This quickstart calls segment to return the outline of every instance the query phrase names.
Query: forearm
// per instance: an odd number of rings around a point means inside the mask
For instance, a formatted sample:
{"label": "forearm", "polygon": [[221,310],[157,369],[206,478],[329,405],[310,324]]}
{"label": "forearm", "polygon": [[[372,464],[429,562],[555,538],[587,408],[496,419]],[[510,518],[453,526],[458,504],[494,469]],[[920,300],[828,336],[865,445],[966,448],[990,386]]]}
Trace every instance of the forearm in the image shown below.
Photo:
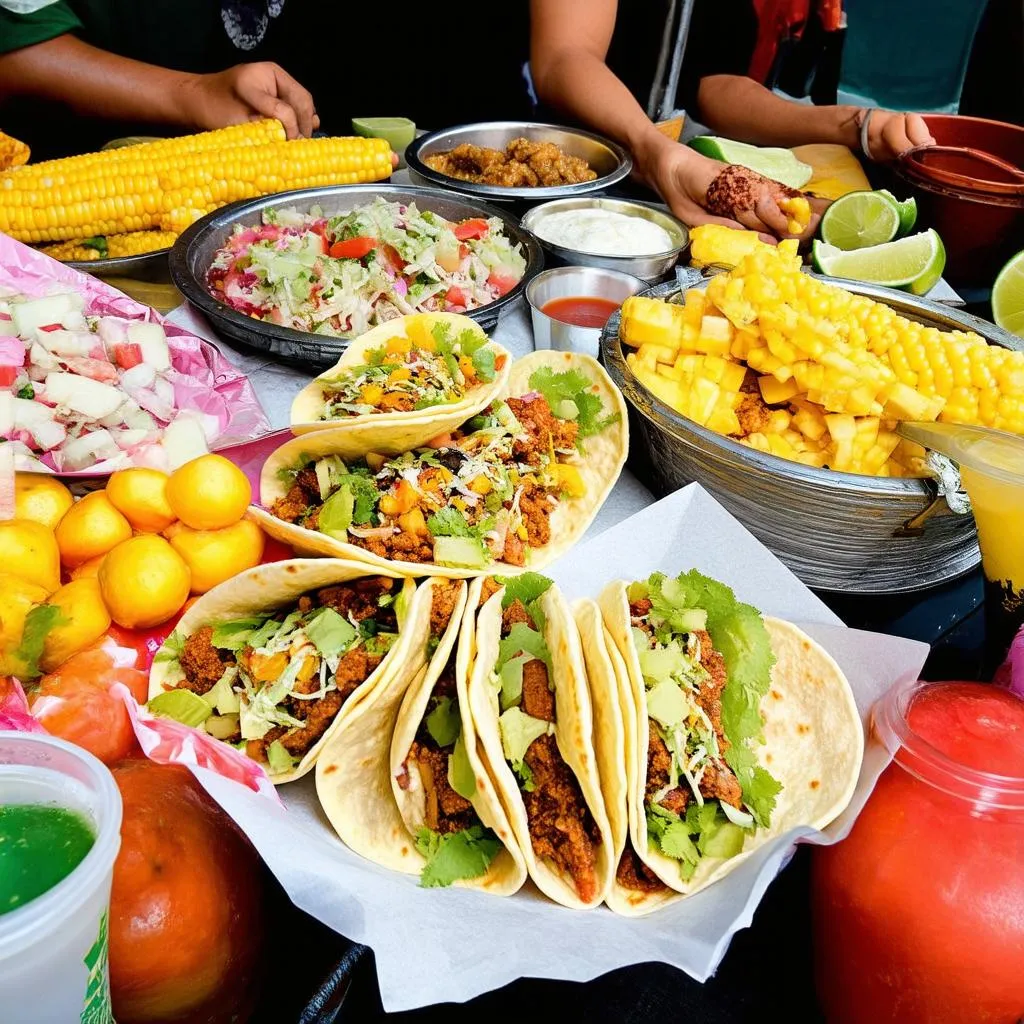
{"label": "forearm", "polygon": [[604,62],[589,52],[567,49],[542,62],[530,62],[534,72],[534,85],[539,98],[597,131],[621,143],[632,153],[637,170],[644,178],[649,178],[648,168],[656,152],[671,141],[657,130],[626,86],[613,74]]}
{"label": "forearm", "polygon": [[753,80],[742,76],[714,75],[701,80],[698,96],[699,108],[697,114],[700,121],[717,134],[737,140],[760,145],[792,146],[810,143],[832,143],[845,145],[855,150],[859,148],[859,130],[855,120],[859,108],[848,106],[816,106],[783,99]]}
{"label": "forearm", "polygon": [[16,97],[28,97],[61,103],[82,114],[113,120],[191,126],[193,122],[187,99],[194,76],[121,57],[93,47],[68,34],[0,56],[0,101]]}

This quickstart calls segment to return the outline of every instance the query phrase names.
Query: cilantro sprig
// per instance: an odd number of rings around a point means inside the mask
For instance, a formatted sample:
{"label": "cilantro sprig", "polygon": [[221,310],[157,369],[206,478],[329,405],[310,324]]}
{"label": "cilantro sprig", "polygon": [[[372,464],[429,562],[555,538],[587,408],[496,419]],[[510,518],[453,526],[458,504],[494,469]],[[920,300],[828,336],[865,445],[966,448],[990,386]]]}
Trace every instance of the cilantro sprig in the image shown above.
{"label": "cilantro sprig", "polygon": [[582,371],[576,369],[559,372],[545,366],[537,369],[529,378],[529,388],[541,393],[553,411],[557,410],[563,402],[573,403],[577,411],[578,438],[582,439],[599,433],[620,419],[618,413],[602,416],[604,407],[600,397],[596,394],[594,381]]}
{"label": "cilantro sprig", "polygon": [[485,875],[494,858],[501,850],[502,844],[492,831],[478,825],[458,832],[441,835],[427,828],[420,829],[415,840],[416,848],[426,860],[420,876],[420,884],[424,887],[448,887],[456,881],[477,878]]}

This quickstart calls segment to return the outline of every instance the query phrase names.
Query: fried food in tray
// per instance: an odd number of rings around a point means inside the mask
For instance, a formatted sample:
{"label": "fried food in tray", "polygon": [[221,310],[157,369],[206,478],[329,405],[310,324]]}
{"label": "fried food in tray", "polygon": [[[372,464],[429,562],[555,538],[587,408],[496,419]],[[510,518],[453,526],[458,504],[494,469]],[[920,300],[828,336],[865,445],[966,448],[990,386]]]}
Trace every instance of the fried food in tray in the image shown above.
{"label": "fried food in tray", "polygon": [[460,180],[503,187],[548,187],[583,183],[596,179],[597,174],[583,159],[567,154],[553,143],[517,138],[506,144],[505,151],[463,143],[450,151],[426,157],[424,162],[435,171]]}

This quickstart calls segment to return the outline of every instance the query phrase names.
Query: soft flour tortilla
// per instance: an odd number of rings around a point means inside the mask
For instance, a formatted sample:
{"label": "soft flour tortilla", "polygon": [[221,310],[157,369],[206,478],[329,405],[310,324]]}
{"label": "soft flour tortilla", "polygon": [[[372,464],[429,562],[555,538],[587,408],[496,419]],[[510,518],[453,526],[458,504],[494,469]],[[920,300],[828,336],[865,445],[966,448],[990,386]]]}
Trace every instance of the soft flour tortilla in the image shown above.
{"label": "soft flour tortilla", "polygon": [[[496,561],[486,570],[508,576],[548,565],[579,540],[603,504],[619,476],[628,452],[628,420],[624,398],[598,362],[587,355],[541,350],[515,362],[510,373],[508,394],[514,397],[528,392],[531,373],[545,365],[559,372],[579,368],[594,380],[593,393],[598,394],[608,415],[617,414],[619,418],[599,434],[584,440],[586,454],[574,460],[586,487],[586,494],[580,499],[564,498],[550,517],[551,538],[548,544],[529,553],[527,566],[519,567]],[[248,513],[268,534],[305,555],[325,555],[362,561],[366,565],[392,569],[415,578],[430,575],[467,578],[479,575],[482,570],[384,559],[352,543],[348,543],[276,518],[267,510],[289,490],[281,476],[281,470],[334,453],[348,460],[375,450],[370,445],[353,452],[347,427],[336,427],[297,437],[285,443],[268,457],[261,472],[260,495],[263,507],[252,506]]]}
{"label": "soft flour tortilla", "polygon": [[[764,619],[775,657],[770,690],[761,703],[765,743],[755,749],[758,761],[782,784],[769,829],[757,828],[737,856],[725,860],[703,858],[690,880],[682,881],[678,861],[664,856],[649,842],[644,805],[649,737],[645,687],[632,637],[626,583],[618,581],[605,588],[598,601],[610,637],[618,648],[620,669],[626,669],[622,697],[631,703],[626,718],[633,719],[633,753],[629,762],[617,770],[627,778],[630,839],[638,855],[674,893],[649,893],[617,887],[615,910],[632,915],[646,914],[682,896],[693,895],[733,871],[757,848],[798,826],[823,829],[845,809],[853,794],[862,761],[864,744],[863,728],[848,681],[832,657],[797,626],[768,616]],[[617,755],[612,744],[599,745],[603,777],[615,778],[616,766],[606,763]]]}
{"label": "soft flour tortilla", "polygon": [[[476,794],[471,802],[482,823],[496,833],[505,848],[494,857],[485,876],[455,882],[457,886],[480,889],[498,895],[510,895],[523,886],[527,870],[502,806],[476,752],[477,742],[466,699],[466,684],[475,644],[475,615],[467,609],[467,583],[459,581],[460,592],[452,618],[428,664],[425,656],[434,578],[420,586],[413,603],[410,626],[423,653],[417,660],[421,667],[410,686],[407,676],[397,673],[345,721],[319,759],[316,772],[317,790],[321,805],[342,841],[357,853],[387,868],[419,875],[426,862],[415,846],[414,836],[424,826],[423,792],[415,766],[410,766],[410,788],[404,791],[396,784],[436,682],[450,657],[454,657],[464,740],[476,781]],[[472,581],[478,602],[480,582]]]}
{"label": "soft flour tortilla", "polygon": [[432,326],[437,323],[449,323],[453,336],[467,329],[482,334],[482,329],[470,317],[448,313],[423,313],[397,318],[380,325],[351,341],[337,364],[317,377],[297,394],[292,404],[290,418],[292,432],[299,435],[318,430],[345,427],[348,448],[336,452],[343,457],[352,457],[345,452],[362,453],[369,450],[392,455],[420,446],[430,439],[453,429],[485,408],[506,389],[512,362],[511,354],[492,340],[487,344],[499,361],[504,357],[503,365],[495,371],[494,381],[474,387],[459,401],[426,409],[403,412],[372,413],[338,419],[323,420],[318,417],[323,405],[323,384],[349,369],[364,364],[367,350],[380,347],[392,337],[407,337],[406,327],[413,319],[426,319]]}
{"label": "soft flour tortilla", "polygon": [[[173,633],[184,638],[203,627],[246,617],[261,615],[292,606],[307,592],[368,576],[384,576],[402,580],[401,574],[341,559],[293,559],[256,566],[220,584],[198,599],[181,618]],[[269,779],[277,785],[299,779],[310,770],[333,733],[348,715],[354,712],[376,688],[395,674],[410,680],[416,671],[415,638],[408,629],[409,621],[407,611],[399,621],[399,638],[378,666],[350,696],[324,734],[290,772],[274,774],[265,766]],[[150,671],[149,698],[155,697],[169,689],[183,676],[178,659],[161,659],[158,652]],[[416,587],[412,580],[405,578],[402,591],[404,605],[411,605]]]}
{"label": "soft flour tortilla", "polygon": [[541,891],[555,902],[574,909],[586,909],[597,905],[604,899],[615,869],[614,837],[603,798],[597,759],[593,743],[593,720],[579,635],[568,606],[554,584],[539,600],[546,619],[544,637],[551,653],[556,712],[555,739],[561,755],[577,779],[585,801],[592,814],[601,838],[596,858],[597,892],[591,903],[580,900],[570,875],[547,859],[538,859],[534,853],[525,805],[515,777],[504,756],[499,727],[499,697],[491,676],[498,657],[504,588],[493,595],[480,610],[477,620],[477,653],[469,685],[469,704],[477,733],[482,745],[484,765],[494,780],[525,861],[530,876]]}

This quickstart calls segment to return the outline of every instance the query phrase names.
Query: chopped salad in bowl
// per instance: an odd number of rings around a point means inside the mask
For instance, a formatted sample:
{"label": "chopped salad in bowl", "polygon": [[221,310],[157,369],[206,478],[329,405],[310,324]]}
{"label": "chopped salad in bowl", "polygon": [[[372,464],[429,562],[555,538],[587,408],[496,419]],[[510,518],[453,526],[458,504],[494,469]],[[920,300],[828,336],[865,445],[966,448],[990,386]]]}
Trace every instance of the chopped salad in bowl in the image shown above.
{"label": "chopped salad in bowl", "polygon": [[514,288],[526,273],[526,256],[504,234],[501,219],[476,217],[456,223],[412,203],[390,202],[379,196],[373,202],[328,218],[317,206],[305,214],[289,210],[265,210],[260,226],[236,226],[234,233],[217,252],[206,275],[210,293],[236,311],[257,319],[306,332],[341,337],[356,337],[372,327],[402,315],[423,312],[465,312],[490,304]]}

